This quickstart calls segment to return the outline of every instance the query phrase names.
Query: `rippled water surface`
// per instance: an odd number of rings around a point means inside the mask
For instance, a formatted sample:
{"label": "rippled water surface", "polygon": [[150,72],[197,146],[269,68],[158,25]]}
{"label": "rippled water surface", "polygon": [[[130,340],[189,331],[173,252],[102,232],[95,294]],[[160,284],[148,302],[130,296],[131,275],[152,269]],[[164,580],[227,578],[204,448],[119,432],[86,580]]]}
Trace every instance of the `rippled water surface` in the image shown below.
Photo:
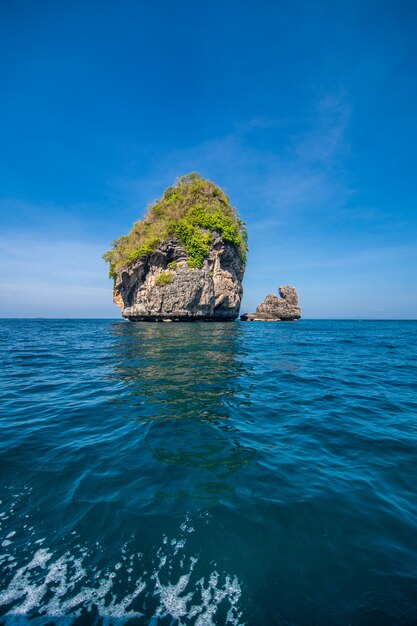
{"label": "rippled water surface", "polygon": [[417,322],[301,321],[297,323],[137,324],[108,320],[1,320],[0,325],[1,388],[0,497],[0,620],[7,624],[92,623],[169,625],[250,624],[323,625],[417,624]]}

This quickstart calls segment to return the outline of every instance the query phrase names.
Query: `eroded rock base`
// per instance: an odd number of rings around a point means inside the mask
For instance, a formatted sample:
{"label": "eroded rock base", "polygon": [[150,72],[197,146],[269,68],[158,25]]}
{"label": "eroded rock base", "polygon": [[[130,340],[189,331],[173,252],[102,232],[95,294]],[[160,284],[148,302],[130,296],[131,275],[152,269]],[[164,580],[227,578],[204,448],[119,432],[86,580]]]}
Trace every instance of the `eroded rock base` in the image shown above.
{"label": "eroded rock base", "polygon": [[145,316],[141,317],[134,316],[130,317],[124,316],[128,321],[137,322],[187,322],[230,322],[234,321],[237,317],[201,317],[191,316],[175,317],[165,318]]}

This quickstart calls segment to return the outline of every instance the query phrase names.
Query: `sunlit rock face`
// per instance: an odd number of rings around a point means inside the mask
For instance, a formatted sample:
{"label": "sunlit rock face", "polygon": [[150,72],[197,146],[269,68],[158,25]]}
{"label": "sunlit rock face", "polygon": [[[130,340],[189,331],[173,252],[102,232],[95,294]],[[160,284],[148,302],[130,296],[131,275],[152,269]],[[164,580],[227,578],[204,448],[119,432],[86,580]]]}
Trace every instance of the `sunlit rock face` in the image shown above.
{"label": "sunlit rock face", "polygon": [[267,295],[263,303],[258,306],[255,313],[241,315],[242,321],[294,321],[300,319],[301,315],[301,309],[298,305],[298,296],[295,287],[289,285],[279,287],[279,293],[280,297],[270,294]]}
{"label": "sunlit rock face", "polygon": [[144,259],[139,259],[117,275],[114,287],[114,301],[120,307],[123,317],[132,321],[230,321],[238,318],[242,295],[242,281],[244,273],[244,264],[235,246],[226,241],[218,234],[214,234],[208,255],[204,260],[201,268],[190,268],[187,263],[188,254],[176,238],[171,238],[159,245],[155,252]]}
{"label": "sunlit rock face", "polygon": [[242,295],[242,281],[245,267],[247,247],[247,232],[246,227],[224,191],[211,181],[193,172],[180,178],[149,206],[143,218],[134,223],[131,231],[113,242],[112,248],[103,255],[109,266],[109,275],[114,281],[113,296],[124,317],[132,321],[156,321],[233,320],[238,317]]}

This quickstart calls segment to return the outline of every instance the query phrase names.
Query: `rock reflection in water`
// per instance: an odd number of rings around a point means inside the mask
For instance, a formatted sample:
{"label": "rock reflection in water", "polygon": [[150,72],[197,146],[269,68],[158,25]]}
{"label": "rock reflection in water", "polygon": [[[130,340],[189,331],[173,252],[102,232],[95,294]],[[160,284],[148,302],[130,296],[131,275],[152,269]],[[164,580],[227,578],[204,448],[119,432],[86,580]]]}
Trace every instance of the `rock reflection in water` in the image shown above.
{"label": "rock reflection in water", "polygon": [[233,492],[233,476],[255,456],[256,452],[241,441],[240,431],[233,418],[240,396],[244,397],[242,378],[245,372],[243,361],[238,354],[244,350],[240,325],[227,323],[182,325],[148,324],[122,324],[114,325],[116,340],[116,375],[125,385],[119,401],[121,414],[146,429],[144,440],[146,451],[152,455],[154,468],[155,499],[173,498],[197,499],[198,505],[214,505],[220,496]]}

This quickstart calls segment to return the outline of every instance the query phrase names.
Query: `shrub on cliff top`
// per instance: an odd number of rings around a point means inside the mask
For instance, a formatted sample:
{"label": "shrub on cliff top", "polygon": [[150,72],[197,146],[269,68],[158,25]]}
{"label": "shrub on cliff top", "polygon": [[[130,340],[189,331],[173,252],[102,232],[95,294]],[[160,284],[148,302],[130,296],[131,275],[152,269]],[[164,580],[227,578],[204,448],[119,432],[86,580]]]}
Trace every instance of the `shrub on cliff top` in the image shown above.
{"label": "shrub on cliff top", "polygon": [[204,258],[208,255],[213,232],[217,232],[227,241],[234,245],[245,263],[247,244],[247,236],[246,227],[230,204],[230,200],[218,186],[194,172],[178,179],[176,183],[165,191],[161,199],[154,202],[148,209],[143,219],[136,222],[128,235],[121,237],[113,243],[113,248],[104,254],[104,259],[110,263],[109,277],[115,278],[120,270],[139,258],[144,258],[154,252],[159,244],[170,237],[176,237],[182,244],[188,255],[188,266],[201,268]]}

